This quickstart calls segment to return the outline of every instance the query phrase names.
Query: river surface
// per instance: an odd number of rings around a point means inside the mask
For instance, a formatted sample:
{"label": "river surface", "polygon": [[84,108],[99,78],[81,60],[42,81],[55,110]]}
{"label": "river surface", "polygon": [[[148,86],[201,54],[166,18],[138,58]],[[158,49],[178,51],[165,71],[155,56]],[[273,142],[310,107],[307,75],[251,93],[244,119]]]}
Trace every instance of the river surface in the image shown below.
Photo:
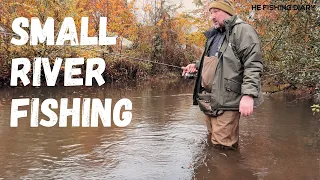
{"label": "river surface", "polygon": [[[142,85],[106,85],[102,87],[87,87],[79,88],[59,87],[51,88],[47,87],[35,88],[26,87],[0,90],[0,98],[1,102],[0,113],[0,179],[138,179],[162,179],[213,179],[222,180],[227,179],[262,180],[266,179],[315,180],[320,179],[320,126],[319,117],[313,117],[310,107],[313,101],[307,100],[296,101],[291,97],[280,95],[265,96],[265,101],[255,112],[251,117],[240,119],[240,142],[239,151],[221,150],[214,148],[208,140],[203,114],[199,111],[198,107],[192,105],[192,83],[186,81],[177,83],[150,83]],[[42,127],[30,128],[30,106],[20,107],[19,110],[28,110],[28,117],[19,119],[17,128],[10,128],[11,100],[18,98],[40,98],[40,102],[51,97],[58,100],[62,98],[97,98],[102,99],[111,98],[114,103],[123,98],[129,98],[132,102],[133,106],[131,123],[126,127],[122,128],[114,126],[104,128],[100,123],[98,128],[72,127],[70,122],[66,128],[56,126],[49,128]],[[40,113],[40,117],[46,118]]]}

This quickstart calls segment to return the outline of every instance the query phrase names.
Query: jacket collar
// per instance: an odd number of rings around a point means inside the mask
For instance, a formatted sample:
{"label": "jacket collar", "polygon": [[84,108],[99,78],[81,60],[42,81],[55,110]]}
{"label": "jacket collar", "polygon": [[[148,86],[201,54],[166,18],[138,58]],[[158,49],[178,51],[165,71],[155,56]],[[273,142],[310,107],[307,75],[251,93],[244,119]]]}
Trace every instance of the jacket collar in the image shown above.
{"label": "jacket collar", "polygon": [[213,36],[219,31],[213,27],[210,28],[210,29],[205,32],[204,33],[205,37],[208,39],[209,39]]}

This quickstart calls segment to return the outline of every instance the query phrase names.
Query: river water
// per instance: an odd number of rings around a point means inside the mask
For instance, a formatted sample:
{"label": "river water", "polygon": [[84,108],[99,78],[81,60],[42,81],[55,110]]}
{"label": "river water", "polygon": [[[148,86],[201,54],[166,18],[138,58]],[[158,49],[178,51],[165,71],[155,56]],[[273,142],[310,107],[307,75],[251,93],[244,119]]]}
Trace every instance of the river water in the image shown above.
{"label": "river water", "polygon": [[[97,87],[69,88],[65,87],[17,88],[0,90],[1,105],[0,110],[0,179],[140,179],[236,179],[256,179],[260,180],[269,179],[288,179],[292,180],[299,179],[315,180],[320,178],[320,125],[319,118],[313,116],[310,107],[313,101],[307,100],[296,101],[291,97],[280,95],[274,95],[266,97],[264,102],[251,117],[240,119],[240,142],[239,150],[233,151],[215,149],[208,141],[203,115],[196,106],[192,106],[192,83],[184,81],[176,83],[151,83],[140,85],[121,86],[116,84]],[[40,98],[40,102],[48,98],[58,99],[63,98],[112,98],[113,104],[122,98],[129,98],[132,102],[133,106],[131,123],[126,128],[114,127],[105,127],[101,125],[97,128],[73,127],[62,128],[57,126],[50,128],[41,127],[35,128],[30,128],[30,116],[19,119],[17,128],[10,127],[11,100],[17,98],[33,98]],[[20,110],[26,109],[30,115],[30,106],[20,107]]]}

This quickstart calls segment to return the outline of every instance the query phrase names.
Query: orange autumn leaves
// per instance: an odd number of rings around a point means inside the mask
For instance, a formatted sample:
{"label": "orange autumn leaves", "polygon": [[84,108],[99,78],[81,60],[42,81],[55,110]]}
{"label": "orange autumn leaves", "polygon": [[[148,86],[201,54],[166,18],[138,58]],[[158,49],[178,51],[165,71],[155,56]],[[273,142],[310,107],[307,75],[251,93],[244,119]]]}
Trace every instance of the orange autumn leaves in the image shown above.
{"label": "orange autumn leaves", "polygon": [[103,16],[108,18],[108,30],[111,32],[116,32],[119,36],[128,35],[128,32],[132,31],[135,23],[135,18],[133,12],[134,4],[135,0],[128,3],[123,0],[71,0],[67,1],[51,0],[44,0],[40,1],[36,0],[3,0],[0,6],[0,11],[1,15],[0,20],[0,26],[7,31],[11,32],[11,24],[16,17],[25,17],[29,19],[32,17],[37,17],[44,23],[47,17],[53,17],[57,23],[58,28],[65,17],[71,17],[75,20],[77,28],[80,28],[80,21],[81,17],[89,17],[89,35],[96,35],[99,28],[99,17]]}

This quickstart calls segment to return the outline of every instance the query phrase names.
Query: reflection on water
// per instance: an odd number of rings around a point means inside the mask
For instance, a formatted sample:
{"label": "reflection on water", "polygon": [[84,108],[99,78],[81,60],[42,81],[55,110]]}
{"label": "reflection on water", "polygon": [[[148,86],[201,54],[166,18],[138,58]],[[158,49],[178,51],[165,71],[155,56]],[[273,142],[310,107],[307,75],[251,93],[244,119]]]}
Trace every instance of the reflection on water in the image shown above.
{"label": "reflection on water", "polygon": [[[291,99],[274,96],[266,98],[265,103],[249,118],[242,118],[240,124],[240,151],[224,151],[213,148],[207,139],[206,129],[202,114],[197,107],[192,105],[192,87],[190,83],[182,82],[174,84],[155,84],[128,86],[107,85],[103,87],[65,88],[20,88],[1,90],[0,95],[2,106],[0,112],[0,178],[11,179],[42,179],[46,178],[65,179],[70,178],[75,179],[320,179],[320,146],[319,135],[320,123],[312,115],[309,108],[312,102],[306,101],[295,103],[288,103]],[[122,128],[113,126],[108,128],[100,126],[96,128],[76,128],[69,126],[65,128],[54,127],[50,128],[30,128],[30,117],[20,119],[18,128],[9,128],[10,118],[11,98],[28,98],[35,97],[44,100],[48,98],[58,99],[63,98],[112,98],[113,104],[122,98],[129,98],[133,104],[133,119],[129,126]]]}

